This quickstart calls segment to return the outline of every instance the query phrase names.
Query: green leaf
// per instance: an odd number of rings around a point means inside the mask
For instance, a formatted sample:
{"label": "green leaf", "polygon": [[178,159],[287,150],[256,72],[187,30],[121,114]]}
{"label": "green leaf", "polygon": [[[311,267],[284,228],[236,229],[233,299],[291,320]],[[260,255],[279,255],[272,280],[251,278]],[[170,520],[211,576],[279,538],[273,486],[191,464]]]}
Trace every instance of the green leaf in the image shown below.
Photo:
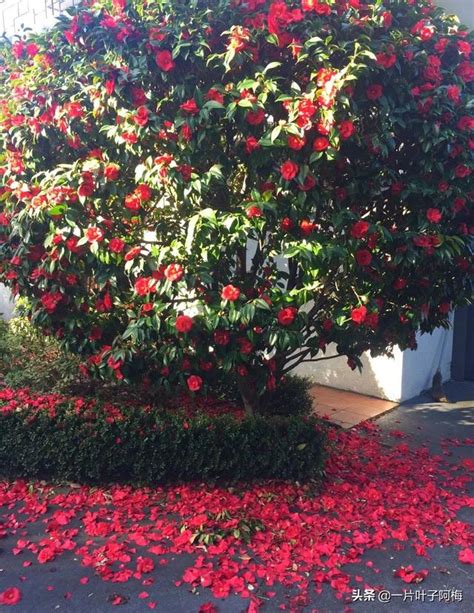
{"label": "green leaf", "polygon": [[255,306],[260,309],[269,311],[271,308],[267,303],[266,301],[260,298],[257,298],[252,301]]}
{"label": "green leaf", "polygon": [[282,130],[282,126],[278,125],[272,130],[270,139],[272,144],[277,139],[280,134]]}
{"label": "green leaf", "polygon": [[63,215],[67,209],[67,205],[62,204],[64,205],[57,205],[47,211],[50,216],[56,216]]}
{"label": "green leaf", "polygon": [[211,100],[204,104],[203,108],[206,109],[212,110],[213,109],[223,109],[226,107],[225,106],[217,101]]}
{"label": "green leaf", "polygon": [[185,244],[185,249],[188,253],[192,253],[192,248],[194,237],[195,232],[197,224],[201,217],[201,214],[198,213],[191,218],[188,225],[187,234]]}
{"label": "green leaf", "polygon": [[268,71],[279,67],[282,65],[281,62],[275,61],[273,61],[268,64],[263,71],[264,76]]}

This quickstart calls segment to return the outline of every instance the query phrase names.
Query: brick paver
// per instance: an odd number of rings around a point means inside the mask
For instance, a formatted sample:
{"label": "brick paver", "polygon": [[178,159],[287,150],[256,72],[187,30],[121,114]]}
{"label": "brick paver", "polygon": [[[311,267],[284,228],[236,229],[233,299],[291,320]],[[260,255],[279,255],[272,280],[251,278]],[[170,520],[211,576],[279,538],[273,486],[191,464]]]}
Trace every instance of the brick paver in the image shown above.
{"label": "brick paver", "polygon": [[315,402],[315,413],[320,416],[327,418],[332,422],[345,428],[348,428],[368,419],[373,419],[399,405],[397,403],[373,397],[319,385],[314,385],[310,390]]}

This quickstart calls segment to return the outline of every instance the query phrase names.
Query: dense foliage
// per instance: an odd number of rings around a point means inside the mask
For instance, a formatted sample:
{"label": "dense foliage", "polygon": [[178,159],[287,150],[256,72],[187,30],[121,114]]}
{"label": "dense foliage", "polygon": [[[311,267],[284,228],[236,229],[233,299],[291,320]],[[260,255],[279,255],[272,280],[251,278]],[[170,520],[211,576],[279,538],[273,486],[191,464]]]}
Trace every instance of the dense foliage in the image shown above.
{"label": "dense foliage", "polygon": [[34,395],[25,390],[0,390],[0,476],[5,477],[36,477],[83,482],[110,482],[151,483],[222,478],[236,480],[275,478],[302,480],[322,477],[324,434],[321,424],[314,418],[271,416],[246,417],[241,413],[222,413],[210,414],[183,410],[172,413],[158,412],[151,407],[121,406],[54,394]]}
{"label": "dense foliage", "polygon": [[389,352],[393,346],[416,347],[415,332],[447,324],[450,309],[469,298],[472,261],[469,240],[474,231],[472,184],[472,100],[474,70],[471,34],[429,0],[156,0],[88,0],[46,34],[15,42],[3,51],[0,93],[2,158],[1,277],[16,293],[30,297],[32,321],[84,356],[88,372],[128,380],[137,376],[168,384],[179,381],[196,393],[216,370],[236,378],[247,405],[255,405],[255,395],[278,385],[281,375],[303,360],[320,359],[331,341],[355,368],[363,351]]}
{"label": "dense foliage", "polygon": [[0,321],[0,376],[6,385],[15,388],[27,388],[39,392],[62,391],[68,389],[72,383],[79,383],[79,373],[80,361],[76,356],[63,350],[58,340],[51,336],[45,336],[24,317],[16,317],[9,322]]}

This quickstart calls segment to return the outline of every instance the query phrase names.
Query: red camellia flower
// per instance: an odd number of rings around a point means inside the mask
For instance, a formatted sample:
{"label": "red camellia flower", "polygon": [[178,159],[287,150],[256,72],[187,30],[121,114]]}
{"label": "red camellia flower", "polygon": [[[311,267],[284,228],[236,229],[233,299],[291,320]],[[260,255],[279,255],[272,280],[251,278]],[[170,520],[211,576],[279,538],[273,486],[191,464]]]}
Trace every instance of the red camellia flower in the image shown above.
{"label": "red camellia flower", "polygon": [[467,166],[463,164],[458,164],[455,169],[455,176],[458,178],[465,178],[469,176],[472,172],[472,170]]}
{"label": "red camellia flower", "polygon": [[104,177],[105,177],[107,181],[115,181],[119,178],[120,174],[120,166],[114,163],[110,163],[105,166],[104,171]]}
{"label": "red camellia flower", "polygon": [[3,605],[9,606],[18,604],[21,600],[22,595],[20,589],[16,587],[10,587],[0,593],[0,604]]}
{"label": "red camellia flower", "polygon": [[474,80],[474,63],[468,62],[470,61],[466,61],[459,64],[455,72],[466,84]]}
{"label": "red camellia flower", "polygon": [[85,233],[85,237],[86,237],[88,242],[92,243],[96,243],[101,242],[104,238],[104,231],[100,228],[93,226],[87,229]]}
{"label": "red camellia flower", "polygon": [[308,220],[302,220],[300,223],[300,227],[301,231],[304,236],[308,236],[311,235],[316,228],[317,224]]}
{"label": "red camellia flower", "polygon": [[202,387],[203,381],[201,377],[197,375],[192,375],[187,378],[187,384],[188,388],[191,392],[195,392],[199,391]]}
{"label": "red camellia flower", "polygon": [[298,185],[298,188],[302,191],[308,191],[312,189],[316,186],[317,182],[315,178],[311,175],[310,174],[305,177],[305,178],[303,183]]}
{"label": "red camellia flower", "polygon": [[372,255],[370,251],[365,249],[361,249],[356,252],[355,257],[358,264],[362,266],[367,266],[371,263],[372,259]]}
{"label": "red camellia flower", "polygon": [[461,91],[459,87],[455,85],[449,85],[446,90],[448,99],[457,105],[460,101],[461,97]]}
{"label": "red camellia flower", "polygon": [[397,58],[396,54],[392,53],[386,53],[382,52],[377,54],[377,64],[385,69],[388,69],[392,67],[396,62]]}
{"label": "red camellia flower", "polygon": [[247,153],[251,154],[254,150],[256,150],[261,147],[260,146],[258,139],[252,136],[248,136],[246,140],[246,149]]}
{"label": "red camellia flower", "polygon": [[149,277],[140,277],[135,281],[134,288],[136,293],[140,296],[144,296],[150,294],[155,288],[155,282],[153,278]]}
{"label": "red camellia flower", "polygon": [[83,172],[81,176],[81,183],[78,189],[78,195],[85,198],[90,196],[94,194],[95,188],[95,179],[93,174],[89,172]]}
{"label": "red camellia flower", "polygon": [[213,335],[214,341],[219,345],[223,346],[227,345],[230,341],[230,335],[229,331],[225,330],[216,330]]}
{"label": "red camellia flower", "polygon": [[157,52],[155,59],[158,66],[163,72],[169,72],[175,68],[175,63],[173,60],[172,53],[168,50],[162,50]]}
{"label": "red camellia flower", "polygon": [[148,109],[144,106],[141,106],[137,111],[133,117],[133,121],[139,126],[142,127],[146,126],[149,120],[149,113]]}
{"label": "red camellia flower", "polygon": [[350,138],[355,132],[355,127],[352,121],[349,120],[345,120],[340,123],[339,128],[339,132],[341,136],[341,138],[346,139]]}
{"label": "red camellia flower", "polygon": [[429,222],[434,223],[438,223],[440,222],[442,218],[442,214],[440,210],[436,208],[429,208],[426,213],[426,217]]}
{"label": "red camellia flower", "polygon": [[152,303],[147,303],[141,306],[141,313],[145,315],[152,313],[154,310],[154,304]]}
{"label": "red camellia flower", "polygon": [[380,98],[383,94],[383,88],[381,85],[377,84],[373,84],[368,87],[366,91],[367,98],[370,100],[376,100]]}
{"label": "red camellia flower", "polygon": [[134,247],[128,251],[125,255],[125,261],[131,261],[140,255],[143,249],[139,246],[135,247]]}
{"label": "red camellia flower", "polygon": [[458,556],[459,561],[465,564],[469,564],[474,565],[474,553],[473,549],[467,548],[466,548],[459,551]]}
{"label": "red camellia flower", "polygon": [[12,46],[12,52],[13,56],[17,59],[19,59],[22,57],[25,50],[25,45],[23,41],[16,41]]}
{"label": "red camellia flower", "polygon": [[109,250],[113,252],[114,253],[120,253],[124,250],[125,246],[125,242],[122,239],[113,237],[109,242]]}
{"label": "red camellia flower", "polygon": [[415,24],[411,29],[411,33],[416,36],[419,36],[423,41],[427,41],[431,39],[435,32],[435,27],[426,19],[422,19]]}
{"label": "red camellia flower", "polygon": [[251,206],[246,210],[246,214],[249,219],[257,217],[262,217],[264,214],[261,208],[257,206]]}
{"label": "red camellia flower", "polygon": [[327,138],[323,136],[316,138],[313,144],[313,149],[316,151],[320,152],[326,150],[330,145],[328,138]]}
{"label": "red camellia flower", "polygon": [[296,307],[287,307],[282,309],[278,312],[277,317],[279,324],[283,326],[288,326],[292,324],[296,317],[298,310]]}
{"label": "red camellia flower", "polygon": [[298,175],[299,169],[298,164],[290,160],[288,160],[281,165],[280,170],[282,176],[284,180],[289,181],[293,179]]}
{"label": "red camellia flower", "polygon": [[69,102],[64,105],[64,109],[67,114],[68,118],[80,118],[84,116],[84,110],[80,102]]}
{"label": "red camellia flower", "polygon": [[180,130],[180,134],[183,140],[187,141],[185,142],[190,142],[192,138],[193,134],[192,128],[188,124],[184,124]]}
{"label": "red camellia flower", "polygon": [[193,99],[191,99],[180,105],[181,110],[182,110],[192,115],[195,115],[199,113],[199,106],[198,108],[196,101]]}
{"label": "red camellia flower", "polygon": [[383,11],[382,16],[383,24],[385,28],[389,28],[392,24],[393,20],[393,16],[391,12],[389,11]]}
{"label": "red camellia flower", "polygon": [[364,238],[366,236],[370,226],[368,222],[366,221],[361,220],[361,221],[356,222],[351,229],[351,235],[353,238],[360,239]]}
{"label": "red camellia flower", "polygon": [[440,313],[445,315],[449,313],[452,307],[450,303],[446,301],[444,302],[443,302],[438,306],[438,310]]}
{"label": "red camellia flower", "polygon": [[189,332],[192,328],[194,323],[192,318],[188,316],[184,315],[179,315],[176,320],[175,325],[177,331],[181,333],[185,333]]}
{"label": "red camellia flower", "polygon": [[[460,130],[465,131],[470,131],[474,130],[474,117],[473,117],[465,115],[459,118],[457,126]],[[450,86],[448,89],[449,91],[450,87],[455,87],[458,92],[459,90],[460,89],[456,87],[458,86]]]}
{"label": "red camellia flower", "polygon": [[29,57],[33,57],[39,53],[40,49],[40,47],[35,43],[30,43],[26,45],[26,52]]}
{"label": "red camellia flower", "polygon": [[352,309],[351,314],[351,319],[355,324],[360,325],[365,321],[367,314],[367,309],[364,305],[359,307],[355,308]]}
{"label": "red camellia flower", "polygon": [[243,355],[248,355],[252,353],[253,349],[253,345],[251,341],[249,339],[245,338],[238,338],[237,341],[239,345],[240,351]]}
{"label": "red camellia flower", "polygon": [[306,12],[313,11],[320,15],[331,15],[331,6],[325,2],[323,2],[320,0],[301,0],[301,6],[302,10]]}
{"label": "red camellia flower", "polygon": [[220,92],[214,88],[210,88],[206,96],[207,100],[211,100],[219,103],[222,104],[224,103],[224,95]]}
{"label": "red camellia flower", "polygon": [[152,196],[152,191],[150,187],[148,185],[144,184],[139,184],[135,190],[135,194],[137,195],[141,202],[146,202],[150,200]]}
{"label": "red camellia flower", "polygon": [[378,313],[374,312],[372,313],[368,313],[366,316],[364,323],[367,327],[373,330],[374,330],[378,327],[379,321],[379,317]]}
{"label": "red camellia flower", "polygon": [[176,282],[182,279],[184,272],[183,265],[174,263],[167,266],[164,270],[164,275],[166,279],[172,282]]}
{"label": "red camellia flower", "polygon": [[249,111],[246,115],[246,121],[251,125],[255,125],[253,126],[260,125],[265,119],[265,114],[263,110],[259,108],[258,110],[254,111]]}
{"label": "red camellia flower", "polygon": [[107,361],[107,363],[108,367],[114,370],[119,370],[123,365],[123,360],[119,359],[118,360],[116,359],[112,356],[110,356]]}
{"label": "red camellia flower", "polygon": [[141,201],[139,197],[136,193],[133,193],[128,195],[125,198],[125,203],[124,203],[126,208],[134,212],[140,211],[141,207]]}
{"label": "red camellia flower", "polygon": [[462,40],[457,42],[457,44],[458,50],[461,55],[464,55],[469,56],[472,50],[472,47],[470,43]]}
{"label": "red camellia flower", "polygon": [[288,138],[288,147],[294,150],[300,150],[305,146],[306,142],[305,138],[300,137],[295,135],[290,135]]}
{"label": "red camellia flower", "polygon": [[460,197],[456,197],[453,201],[453,210],[457,213],[461,211],[465,208],[466,204],[466,199]]}
{"label": "red camellia flower", "polygon": [[221,293],[221,297],[223,300],[227,300],[232,302],[238,300],[239,297],[241,292],[239,288],[238,288],[233,285],[228,285],[223,288]]}
{"label": "red camellia flower", "polygon": [[406,279],[401,277],[398,277],[393,283],[393,287],[395,290],[399,290],[404,289],[407,285],[408,283]]}
{"label": "red camellia flower", "polygon": [[327,331],[327,332],[331,331],[333,327],[333,323],[331,319],[325,319],[322,324],[323,330]]}

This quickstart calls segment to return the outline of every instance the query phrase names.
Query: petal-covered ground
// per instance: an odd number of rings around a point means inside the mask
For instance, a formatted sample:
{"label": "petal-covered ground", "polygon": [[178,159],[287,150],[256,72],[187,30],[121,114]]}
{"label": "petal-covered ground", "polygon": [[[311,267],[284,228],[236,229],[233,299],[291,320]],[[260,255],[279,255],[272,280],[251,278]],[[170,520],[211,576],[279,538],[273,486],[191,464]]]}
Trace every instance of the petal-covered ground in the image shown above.
{"label": "petal-covered ground", "polygon": [[[474,501],[468,494],[474,461],[455,452],[472,448],[473,438],[441,439],[440,453],[434,454],[425,446],[415,444],[401,429],[380,430],[371,422],[350,431],[332,431],[326,481],[320,486],[274,483],[221,487],[207,484],[145,489],[118,486],[107,489],[20,482],[0,484],[0,602],[23,611],[103,611],[115,605],[130,611],[260,611],[349,611],[360,607],[353,595],[389,587],[394,593],[425,592],[424,602],[442,588],[462,589],[450,581],[451,568],[439,565],[440,552],[448,552],[469,587],[472,575],[474,531],[467,518]],[[430,606],[443,606],[438,593]],[[401,610],[396,601],[395,595],[390,606]],[[452,591],[451,603],[461,598]]]}

